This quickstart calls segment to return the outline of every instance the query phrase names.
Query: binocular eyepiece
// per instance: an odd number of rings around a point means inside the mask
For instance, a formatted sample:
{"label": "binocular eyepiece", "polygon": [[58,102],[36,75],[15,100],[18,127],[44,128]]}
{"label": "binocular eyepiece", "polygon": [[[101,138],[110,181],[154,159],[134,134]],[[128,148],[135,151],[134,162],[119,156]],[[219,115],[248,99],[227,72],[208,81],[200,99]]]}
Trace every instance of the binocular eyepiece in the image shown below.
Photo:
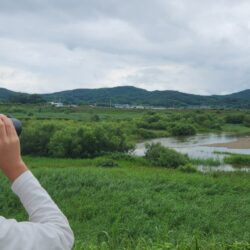
{"label": "binocular eyepiece", "polygon": [[13,124],[18,135],[19,137],[22,131],[22,125],[21,121],[20,121],[17,119],[9,115],[7,117],[11,120]]}

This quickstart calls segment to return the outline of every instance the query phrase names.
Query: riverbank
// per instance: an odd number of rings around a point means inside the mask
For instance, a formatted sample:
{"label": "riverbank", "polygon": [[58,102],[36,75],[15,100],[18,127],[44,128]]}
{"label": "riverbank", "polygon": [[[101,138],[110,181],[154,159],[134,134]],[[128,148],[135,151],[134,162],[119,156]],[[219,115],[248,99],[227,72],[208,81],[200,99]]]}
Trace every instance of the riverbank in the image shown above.
{"label": "riverbank", "polygon": [[248,136],[249,137],[241,138],[240,138],[236,140],[230,142],[220,143],[216,143],[207,145],[205,146],[214,147],[222,147],[232,149],[250,149],[250,137]]}
{"label": "riverbank", "polygon": [[211,159],[218,160],[218,154],[214,152],[218,151],[222,153],[243,154],[250,154],[250,137],[245,135],[245,137],[232,134],[228,133],[208,133],[206,134],[198,134],[194,136],[184,137],[173,137],[161,138],[144,141],[144,143],[138,143],[135,149],[134,154],[138,156],[143,156],[145,153],[145,143],[161,143],[163,146],[174,149],[181,153],[187,154],[190,158],[195,159],[203,159],[201,160]]}

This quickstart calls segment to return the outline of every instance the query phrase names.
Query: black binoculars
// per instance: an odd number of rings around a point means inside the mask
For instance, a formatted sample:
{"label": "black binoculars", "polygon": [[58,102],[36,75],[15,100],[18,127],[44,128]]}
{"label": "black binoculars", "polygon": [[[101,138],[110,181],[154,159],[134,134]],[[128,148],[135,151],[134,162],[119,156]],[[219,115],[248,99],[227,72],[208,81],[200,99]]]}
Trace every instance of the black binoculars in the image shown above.
{"label": "black binoculars", "polygon": [[20,121],[17,119],[11,116],[7,116],[12,122],[19,137],[22,131],[22,125],[21,121]]}

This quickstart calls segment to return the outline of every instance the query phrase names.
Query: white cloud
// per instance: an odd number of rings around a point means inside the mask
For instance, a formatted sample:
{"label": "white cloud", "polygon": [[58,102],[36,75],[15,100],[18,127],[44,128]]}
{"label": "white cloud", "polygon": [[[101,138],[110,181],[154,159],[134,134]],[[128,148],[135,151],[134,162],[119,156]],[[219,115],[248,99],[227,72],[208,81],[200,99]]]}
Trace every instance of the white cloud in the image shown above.
{"label": "white cloud", "polygon": [[0,77],[1,87],[20,91],[21,92],[26,92],[29,90],[30,92],[37,91],[37,87],[41,85],[40,79],[31,73],[11,67],[1,67],[0,65]]}
{"label": "white cloud", "polygon": [[67,89],[80,88],[91,88],[124,85],[132,85],[149,89],[169,89],[202,94],[229,93],[250,87],[249,67],[250,61],[249,49],[250,45],[250,2],[246,0],[218,0],[204,1],[192,0],[188,1],[180,0],[131,0],[125,1],[103,0],[74,0],[70,1],[62,0],[43,1],[17,0],[10,1],[2,0],[0,6],[0,86],[16,90],[23,90],[27,92],[49,92]]}

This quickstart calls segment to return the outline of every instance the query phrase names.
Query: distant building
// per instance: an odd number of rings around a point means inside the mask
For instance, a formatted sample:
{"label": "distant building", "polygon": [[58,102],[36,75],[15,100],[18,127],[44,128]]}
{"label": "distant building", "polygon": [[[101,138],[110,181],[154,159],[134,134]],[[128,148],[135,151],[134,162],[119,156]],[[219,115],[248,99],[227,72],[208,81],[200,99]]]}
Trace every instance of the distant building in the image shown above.
{"label": "distant building", "polygon": [[115,104],[114,107],[116,108],[127,109],[131,108],[129,104]]}
{"label": "distant building", "polygon": [[145,107],[141,105],[134,105],[132,106],[131,107],[131,108],[136,109],[145,109]]}
{"label": "distant building", "polygon": [[64,107],[64,104],[60,102],[49,102],[52,106],[59,107]]}
{"label": "distant building", "polygon": [[160,107],[150,106],[146,108],[150,109],[159,110],[164,110],[168,108],[164,107]]}
{"label": "distant building", "polygon": [[166,109],[165,107],[149,106],[138,105],[122,104],[115,104],[114,106],[115,108],[128,109],[149,109],[162,110]]}

